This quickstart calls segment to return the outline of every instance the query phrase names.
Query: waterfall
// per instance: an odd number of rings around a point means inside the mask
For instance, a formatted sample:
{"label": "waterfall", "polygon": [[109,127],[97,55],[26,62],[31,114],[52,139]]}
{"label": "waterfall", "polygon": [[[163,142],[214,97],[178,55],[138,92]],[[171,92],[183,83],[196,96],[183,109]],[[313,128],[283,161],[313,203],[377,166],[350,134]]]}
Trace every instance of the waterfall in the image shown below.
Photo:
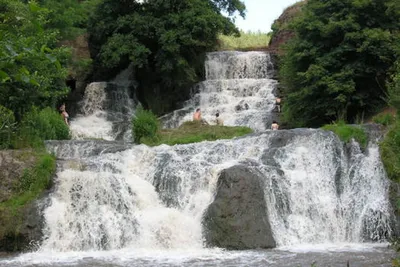
{"label": "waterfall", "polygon": [[144,145],[132,146],[119,144],[113,151],[111,142],[101,141],[51,141],[47,143],[48,150],[56,154],[59,159],[54,192],[51,196],[51,205],[45,210],[46,228],[41,251],[82,251],[128,249],[203,249],[202,224],[202,215],[214,198],[219,171],[239,163],[255,169],[263,174],[265,197],[274,237],[279,247],[303,244],[322,244],[354,243],[385,240],[391,236],[391,213],[388,197],[388,181],[379,157],[378,146],[371,142],[364,153],[354,141],[347,149],[333,133],[320,130],[296,129],[294,130],[270,131],[241,138],[172,146],[163,145],[151,148]]}
{"label": "waterfall", "polygon": [[151,147],[124,142],[129,136],[129,122],[137,102],[129,93],[132,86],[129,69],[122,73],[113,82],[99,82],[88,85],[82,105],[82,113],[70,123],[75,140],[67,141],[47,141],[46,148],[57,157],[57,171],[48,207],[44,210],[45,226],[41,252],[79,252],[124,250],[137,251],[205,250],[202,221],[204,213],[215,197],[218,177],[221,171],[237,164],[244,165],[262,175],[262,184],[272,232],[278,247],[302,245],[378,242],[388,240],[392,235],[392,225],[393,213],[388,199],[389,183],[380,159],[378,147],[374,139],[363,149],[354,141],[345,146],[332,132],[316,129],[299,129],[275,131],[267,131],[273,116],[275,81],[271,79],[273,70],[269,54],[261,52],[220,52],[208,54],[205,68],[207,79],[194,87],[193,98],[187,101],[184,108],[162,117],[164,127],[174,127],[191,118],[193,109],[200,106],[204,118],[211,122],[215,113],[219,111],[226,125],[247,125],[254,129],[256,133],[236,139],[180,145]]}
{"label": "waterfall", "polygon": [[73,139],[97,139],[110,140],[123,140],[130,141],[131,137],[130,122],[136,106],[138,102],[132,93],[134,93],[135,83],[132,77],[133,69],[132,65],[115,77],[115,79],[109,82],[93,82],[86,86],[84,98],[80,104],[81,110],[77,117],[71,120],[70,127]]}
{"label": "waterfall", "polygon": [[221,117],[224,121],[224,125],[231,126],[246,126],[250,127],[256,131],[262,131],[269,128],[272,121],[275,99],[274,92],[278,83],[271,78],[274,72],[270,54],[263,52],[241,52],[231,51],[229,52],[218,52],[208,53],[205,64],[206,80],[194,86],[192,98],[184,103],[184,107],[162,117],[163,127],[170,128],[178,127],[185,121],[192,120],[192,114],[197,107],[201,109],[203,118],[211,124],[215,124],[215,115],[218,111]]}

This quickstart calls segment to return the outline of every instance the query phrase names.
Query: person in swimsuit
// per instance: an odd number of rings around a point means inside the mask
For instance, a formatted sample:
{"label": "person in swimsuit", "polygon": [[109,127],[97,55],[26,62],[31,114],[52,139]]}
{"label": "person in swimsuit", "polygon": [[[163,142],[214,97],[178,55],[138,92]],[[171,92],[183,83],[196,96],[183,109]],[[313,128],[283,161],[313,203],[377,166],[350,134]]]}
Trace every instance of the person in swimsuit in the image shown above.
{"label": "person in swimsuit", "polygon": [[197,108],[194,114],[193,115],[193,121],[201,121],[201,113],[200,108]]}
{"label": "person in swimsuit", "polygon": [[276,121],[272,121],[274,122],[271,124],[271,130],[278,130],[279,129],[279,125]]}
{"label": "person in swimsuit", "polygon": [[68,125],[69,127],[69,117],[68,113],[67,113],[65,108],[65,104],[62,104],[60,108],[61,115],[63,119],[67,126]]}
{"label": "person in swimsuit", "polygon": [[281,98],[277,97],[279,98],[276,98],[276,103],[275,101],[276,108],[279,113],[281,112]]}

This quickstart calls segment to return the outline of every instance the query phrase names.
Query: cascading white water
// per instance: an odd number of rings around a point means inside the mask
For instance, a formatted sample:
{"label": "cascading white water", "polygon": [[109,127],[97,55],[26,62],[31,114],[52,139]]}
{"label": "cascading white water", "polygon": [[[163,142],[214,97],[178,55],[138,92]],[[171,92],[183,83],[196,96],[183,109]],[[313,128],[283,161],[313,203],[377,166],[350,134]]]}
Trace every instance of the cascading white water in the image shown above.
{"label": "cascading white water", "polygon": [[115,140],[131,140],[130,121],[135,110],[137,101],[130,94],[134,86],[134,82],[132,78],[132,65],[115,77],[114,81],[108,82],[94,82],[89,84],[85,90],[85,95],[81,104],[81,114],[71,120],[70,127],[73,139],[92,139]]}
{"label": "cascading white water", "polygon": [[272,112],[275,106],[275,99],[274,92],[277,82],[271,78],[273,71],[273,67],[269,53],[264,52],[239,52],[233,51],[229,52],[217,52],[209,53],[205,64],[206,76],[206,81],[200,83],[192,89],[195,93],[191,99],[185,103],[183,108],[161,117],[164,127],[169,128],[177,127],[184,122],[192,120],[192,114],[196,108],[202,109],[202,117],[211,124],[215,124],[215,115],[218,111],[221,117],[224,121],[224,125],[233,126],[248,126],[257,131],[262,131],[268,128],[272,121]]}
{"label": "cascading white water", "polygon": [[[334,134],[320,130],[297,129],[288,131],[269,132],[232,140],[225,140],[169,147],[165,145],[152,148],[142,145],[118,152],[96,155],[104,144],[93,142],[91,149],[81,143],[48,143],[47,148],[63,158],[60,162],[51,204],[45,211],[46,225],[46,235],[41,251],[73,251],[108,250],[125,248],[138,249],[199,249],[203,248],[202,227],[202,214],[211,202],[215,193],[218,174],[221,170],[240,162],[263,173],[265,181],[265,193],[273,234],[279,246],[306,244],[357,242],[372,240],[383,240],[391,235],[390,218],[391,214],[388,199],[388,183],[375,145],[371,144],[363,155],[355,142],[351,150],[349,154]],[[74,151],[86,157],[76,158],[66,151]],[[79,153],[81,148],[85,153]]]}

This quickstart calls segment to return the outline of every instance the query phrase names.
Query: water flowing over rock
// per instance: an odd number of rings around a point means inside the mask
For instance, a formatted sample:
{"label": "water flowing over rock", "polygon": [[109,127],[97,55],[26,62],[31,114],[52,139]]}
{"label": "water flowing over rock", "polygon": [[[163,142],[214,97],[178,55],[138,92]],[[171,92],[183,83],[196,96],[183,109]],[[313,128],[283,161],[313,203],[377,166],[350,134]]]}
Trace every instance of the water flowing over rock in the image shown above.
{"label": "water flowing over rock", "polygon": [[264,188],[262,174],[257,172],[252,171],[243,165],[237,165],[222,171],[218,179],[216,196],[214,200],[207,209],[204,219],[205,229],[205,239],[209,245],[214,246],[231,249],[275,248],[276,244],[273,237],[268,217],[268,213],[263,188]]}
{"label": "water flowing over rock", "polygon": [[80,106],[81,111],[76,117],[71,120],[71,131],[74,139],[91,139],[118,140],[122,140],[131,141],[131,119],[136,107],[138,103],[134,94],[136,85],[132,75],[132,67],[129,67],[118,75],[112,82],[94,82],[89,84],[86,88],[84,97]]}
{"label": "water flowing over rock", "polygon": [[[223,140],[184,145],[151,147],[122,145],[114,151],[110,150],[111,142],[97,141],[75,141],[47,143],[48,149],[62,159],[58,168],[54,191],[50,197],[50,204],[44,213],[46,221],[45,238],[40,251],[78,251],[128,249],[175,249],[180,248],[203,249],[204,241],[202,219],[210,204],[218,198],[217,183],[222,171],[236,165],[244,165],[255,173],[260,181],[262,191],[273,237],[278,247],[302,244],[340,243],[347,242],[355,243],[386,240],[393,235],[393,215],[388,196],[389,183],[380,160],[378,146],[371,142],[364,153],[356,142],[351,142],[349,151],[333,133],[321,130],[305,129],[270,131],[231,140]],[[255,247],[263,245],[258,242],[245,244]]]}
{"label": "water flowing over rock", "polygon": [[192,114],[196,108],[201,108],[203,118],[211,124],[215,124],[215,115],[218,111],[221,117],[224,121],[224,125],[233,126],[248,126],[257,131],[262,131],[269,128],[272,120],[276,119],[273,111],[275,100],[274,92],[277,86],[276,80],[271,79],[275,74],[270,54],[263,52],[239,52],[232,51],[228,52],[217,52],[209,53],[205,64],[206,80],[196,85],[193,89],[193,97],[185,103],[183,108],[161,117],[164,127],[169,128],[174,128],[179,126],[185,121],[192,120]]}

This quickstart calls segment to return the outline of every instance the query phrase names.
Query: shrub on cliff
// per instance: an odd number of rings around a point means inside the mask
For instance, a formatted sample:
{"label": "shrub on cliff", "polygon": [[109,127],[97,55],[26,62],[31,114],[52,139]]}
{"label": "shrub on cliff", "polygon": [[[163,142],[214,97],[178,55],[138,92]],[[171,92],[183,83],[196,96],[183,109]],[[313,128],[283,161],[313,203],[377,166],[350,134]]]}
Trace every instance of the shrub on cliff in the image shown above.
{"label": "shrub on cliff", "polygon": [[16,147],[23,147],[27,146],[34,147],[39,147],[43,146],[43,140],[63,140],[70,139],[70,135],[69,128],[65,123],[59,113],[55,111],[50,108],[46,108],[39,111],[36,107],[29,112],[25,114],[21,122],[19,129],[18,136],[16,142]]}
{"label": "shrub on cliff", "polygon": [[159,123],[157,118],[151,111],[145,110],[144,110],[140,108],[136,112],[136,113],[132,119],[132,130],[133,134],[134,142],[139,144],[140,143],[142,138],[146,138],[152,140],[156,138],[158,129],[159,127]]}
{"label": "shrub on cliff", "polygon": [[4,149],[8,148],[11,144],[12,136],[14,132],[15,128],[15,119],[12,111],[0,105],[0,149]]}

